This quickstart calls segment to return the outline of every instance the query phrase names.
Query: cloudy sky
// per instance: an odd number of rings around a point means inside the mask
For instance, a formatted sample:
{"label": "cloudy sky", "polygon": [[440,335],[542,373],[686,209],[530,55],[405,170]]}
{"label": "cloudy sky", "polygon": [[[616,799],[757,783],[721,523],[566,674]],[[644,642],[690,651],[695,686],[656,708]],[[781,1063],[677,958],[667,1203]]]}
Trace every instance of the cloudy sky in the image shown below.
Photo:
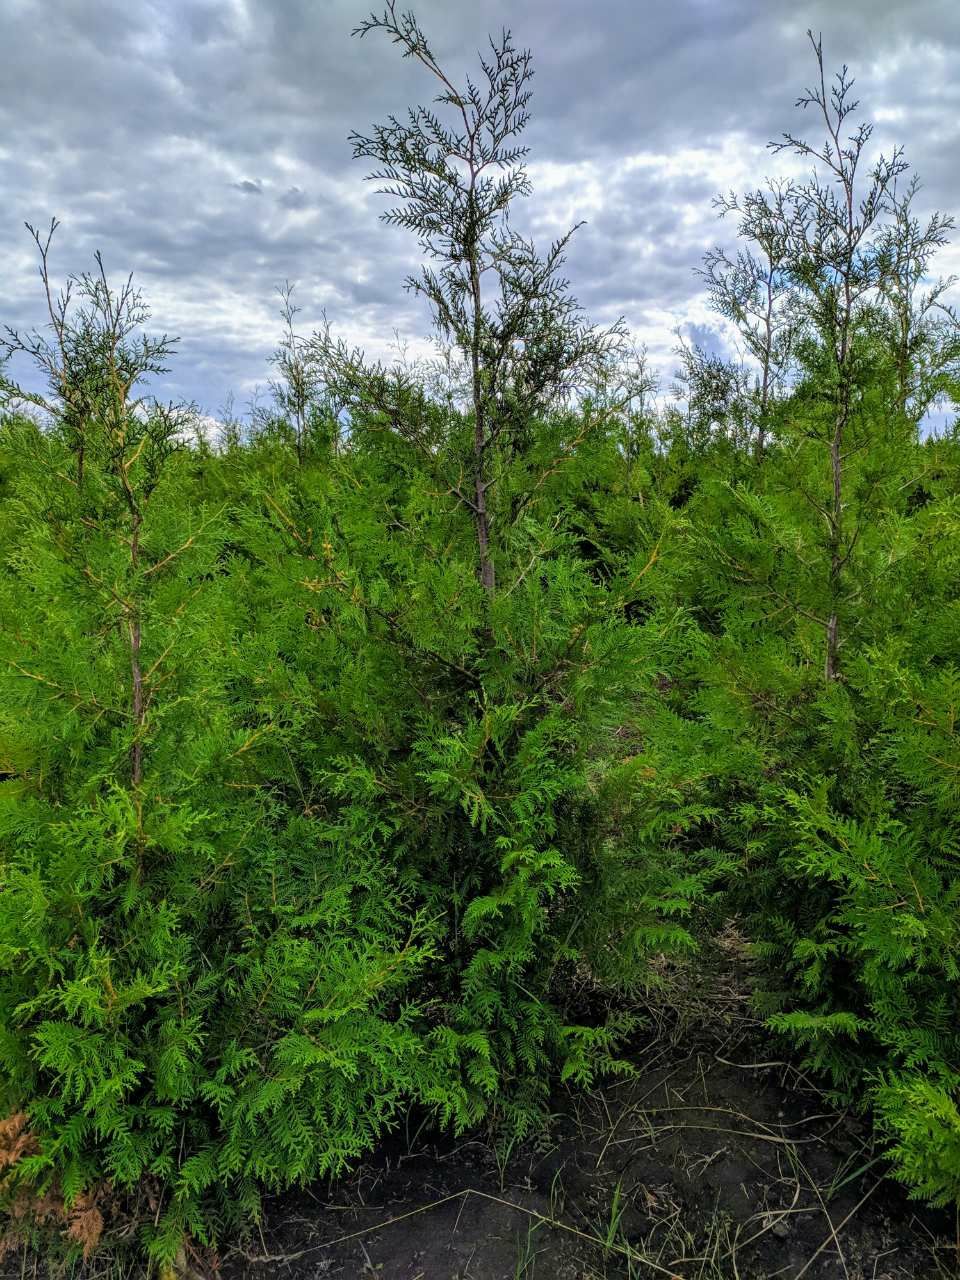
{"label": "cloudy sky", "polygon": [[[182,336],[174,370],[157,392],[190,399],[215,414],[232,391],[240,410],[269,375],[268,359],[278,332],[276,284],[294,281],[305,332],[325,313],[336,331],[381,356],[397,332],[416,346],[430,331],[428,315],[401,287],[419,257],[408,234],[379,224],[381,205],[346,137],[432,95],[423,71],[375,33],[360,42],[349,34],[370,8],[360,0],[51,0],[0,0],[0,245],[4,266],[0,321],[24,327],[43,321],[34,257],[22,223],[61,218],[53,264],[60,276],[89,267],[98,247],[117,278],[132,270],[153,310],[153,327]],[[694,271],[705,249],[733,232],[710,208],[717,191],[754,187],[781,165],[764,147],[784,130],[805,131],[794,101],[815,70],[805,28],[822,32],[828,69],[847,61],[880,146],[900,141],[924,184],[923,204],[960,214],[960,2],[954,0],[472,0],[422,0],[414,6],[440,60],[457,75],[471,68],[488,32],[508,25],[535,57],[533,116],[527,134],[534,191],[523,212],[524,225],[545,241],[573,220],[585,219],[567,264],[575,292],[598,323],[622,316],[668,376],[676,326],[709,345],[723,346],[723,328],[706,307]],[[954,245],[941,257],[941,272],[960,271],[960,253]]]}

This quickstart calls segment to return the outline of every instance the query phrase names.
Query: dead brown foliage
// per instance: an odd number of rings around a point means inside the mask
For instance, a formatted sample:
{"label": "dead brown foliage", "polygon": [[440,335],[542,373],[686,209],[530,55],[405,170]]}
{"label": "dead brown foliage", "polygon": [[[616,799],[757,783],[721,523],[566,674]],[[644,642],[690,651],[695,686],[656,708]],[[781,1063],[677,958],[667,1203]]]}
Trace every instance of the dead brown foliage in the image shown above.
{"label": "dead brown foliage", "polygon": [[[100,1241],[105,1223],[98,1202],[106,1187],[84,1192],[69,1206],[58,1189],[49,1189],[42,1194],[23,1186],[9,1187],[9,1176],[0,1183],[0,1192],[7,1191],[5,1212],[10,1224],[0,1237],[0,1260],[24,1244],[28,1225],[63,1225],[63,1235],[72,1243],[81,1246],[84,1261],[88,1260]],[[39,1152],[39,1143],[29,1128],[29,1117],[23,1112],[16,1112],[0,1121],[0,1171],[12,1170],[23,1157]]]}
{"label": "dead brown foliage", "polygon": [[84,1260],[87,1261],[98,1245],[104,1229],[104,1217],[96,1202],[97,1196],[92,1192],[84,1192],[68,1210],[68,1223],[64,1234],[72,1242],[81,1245]]}
{"label": "dead brown foliage", "polygon": [[0,1121],[0,1171],[10,1168],[17,1163],[23,1156],[36,1153],[39,1148],[36,1139],[29,1129],[27,1115],[22,1112],[17,1112]]}

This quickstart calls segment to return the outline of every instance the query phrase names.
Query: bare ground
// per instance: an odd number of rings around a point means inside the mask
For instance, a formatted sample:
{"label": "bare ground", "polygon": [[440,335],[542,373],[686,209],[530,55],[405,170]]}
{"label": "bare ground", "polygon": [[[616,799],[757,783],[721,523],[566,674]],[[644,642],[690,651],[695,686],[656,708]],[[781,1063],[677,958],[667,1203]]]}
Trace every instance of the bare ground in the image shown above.
{"label": "bare ground", "polygon": [[820,1089],[795,1066],[771,1059],[769,1042],[749,1010],[749,964],[735,931],[729,932],[707,969],[668,974],[668,996],[651,1010],[650,1031],[632,1049],[634,1073],[629,1079],[589,1094],[563,1093],[541,1135],[507,1157],[479,1138],[438,1147],[409,1132],[337,1187],[270,1203],[259,1237],[222,1259],[222,1280],[319,1280],[326,1277],[396,1280],[643,1280],[666,1276],[692,1280],[900,1280],[960,1276],[960,1239],[953,1219],[922,1210],[888,1179],[868,1121],[830,1106]]}

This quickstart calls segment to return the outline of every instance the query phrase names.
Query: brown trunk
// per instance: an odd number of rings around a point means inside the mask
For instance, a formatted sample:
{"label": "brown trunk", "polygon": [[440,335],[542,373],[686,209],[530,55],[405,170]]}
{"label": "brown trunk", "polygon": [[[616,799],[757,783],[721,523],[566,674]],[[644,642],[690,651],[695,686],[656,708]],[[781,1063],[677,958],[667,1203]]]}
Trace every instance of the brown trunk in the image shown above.
{"label": "brown trunk", "polygon": [[475,254],[471,257],[470,268],[471,289],[473,297],[473,329],[471,349],[471,364],[474,413],[474,515],[478,546],[479,578],[486,592],[492,597],[495,591],[495,568],[490,555],[490,523],[486,500],[487,484],[485,477],[485,454],[488,441],[480,360],[482,307],[479,269]]}
{"label": "brown trunk", "polygon": [[765,316],[764,350],[763,357],[760,413],[755,454],[758,459],[762,458],[765,445],[765,432],[770,394],[772,344],[773,340],[773,289],[772,276],[768,273],[767,284],[767,304]]}
{"label": "brown trunk", "polygon": [[825,678],[828,682],[836,679],[838,671],[837,666],[839,630],[839,622],[838,617],[834,612],[828,620],[827,631],[827,643],[825,663]]}
{"label": "brown trunk", "polygon": [[479,559],[479,577],[484,588],[491,596],[495,590],[495,570],[490,554],[489,520],[485,496],[486,486],[483,482],[478,461],[475,479],[475,522],[477,535]]}
{"label": "brown trunk", "polygon": [[909,343],[909,317],[901,314],[900,321],[901,334],[898,355],[898,400],[900,412],[903,417],[907,416],[909,392],[910,370]]}
{"label": "brown trunk", "polygon": [[143,721],[143,710],[144,704],[142,674],[140,665],[141,628],[139,619],[135,617],[130,620],[130,638],[133,702],[134,739],[131,751],[131,777],[134,787],[138,787],[142,780],[142,750],[141,729]]}
{"label": "brown trunk", "polygon": [[[139,787],[142,780],[143,751],[142,732],[144,717],[144,702],[143,679],[140,657],[141,649],[141,621],[134,601],[129,617],[129,626],[132,698],[132,714],[134,735],[131,751],[131,779],[134,787]],[[134,512],[132,521],[131,562],[136,569],[139,559],[139,543],[140,517],[138,512]]]}
{"label": "brown trunk", "polygon": [[838,610],[843,562],[842,489],[842,449],[849,408],[849,389],[846,378],[847,350],[847,341],[845,336],[841,348],[841,368],[840,405],[830,448],[831,473],[833,494],[830,527],[830,560],[829,581],[830,611],[826,632],[825,678],[828,682],[836,679],[839,673],[838,657],[840,640]]}
{"label": "brown trunk", "polygon": [[[838,390],[837,414],[830,449],[830,459],[833,496],[830,529],[830,561],[829,584],[830,608],[826,631],[825,678],[828,682],[838,679],[840,636],[838,609],[844,560],[842,491],[843,445],[851,405],[850,368],[851,327],[853,316],[852,279],[855,235],[854,194],[851,177],[845,184],[848,250],[843,282],[843,307],[839,329],[839,348],[837,352]],[[839,139],[835,142],[839,151]]]}

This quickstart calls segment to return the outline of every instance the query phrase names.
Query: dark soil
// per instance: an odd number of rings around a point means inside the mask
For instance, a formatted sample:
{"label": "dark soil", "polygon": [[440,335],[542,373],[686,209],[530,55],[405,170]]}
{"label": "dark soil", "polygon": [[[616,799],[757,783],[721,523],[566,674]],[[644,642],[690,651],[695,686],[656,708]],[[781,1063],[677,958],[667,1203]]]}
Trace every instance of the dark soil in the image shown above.
{"label": "dark soil", "polygon": [[500,1168],[489,1146],[477,1139],[444,1150],[413,1145],[408,1153],[382,1157],[327,1194],[321,1192],[270,1204],[261,1240],[223,1264],[223,1280],[379,1276],[386,1280],[534,1280],[590,1280],[594,1277],[764,1278],[877,1280],[938,1275],[949,1276],[950,1250],[935,1247],[947,1224],[917,1211],[884,1177],[863,1124],[833,1111],[790,1069],[725,1062],[703,1047],[687,1055],[654,1050],[631,1083],[583,1098],[567,1098],[548,1131]]}
{"label": "dark soil", "polygon": [[734,939],[711,974],[672,975],[668,1006],[683,1009],[681,1021],[652,1018],[651,1033],[632,1050],[635,1075],[609,1088],[557,1097],[554,1115],[535,1140],[501,1158],[483,1138],[436,1147],[409,1133],[338,1186],[269,1203],[260,1237],[222,1260],[221,1280],[320,1280],[325,1277],[407,1280],[605,1280],[673,1276],[691,1280],[892,1280],[959,1276],[957,1234],[948,1217],[921,1210],[887,1177],[867,1120],[836,1110],[796,1067],[771,1060],[770,1043],[749,1013],[748,985]]}

